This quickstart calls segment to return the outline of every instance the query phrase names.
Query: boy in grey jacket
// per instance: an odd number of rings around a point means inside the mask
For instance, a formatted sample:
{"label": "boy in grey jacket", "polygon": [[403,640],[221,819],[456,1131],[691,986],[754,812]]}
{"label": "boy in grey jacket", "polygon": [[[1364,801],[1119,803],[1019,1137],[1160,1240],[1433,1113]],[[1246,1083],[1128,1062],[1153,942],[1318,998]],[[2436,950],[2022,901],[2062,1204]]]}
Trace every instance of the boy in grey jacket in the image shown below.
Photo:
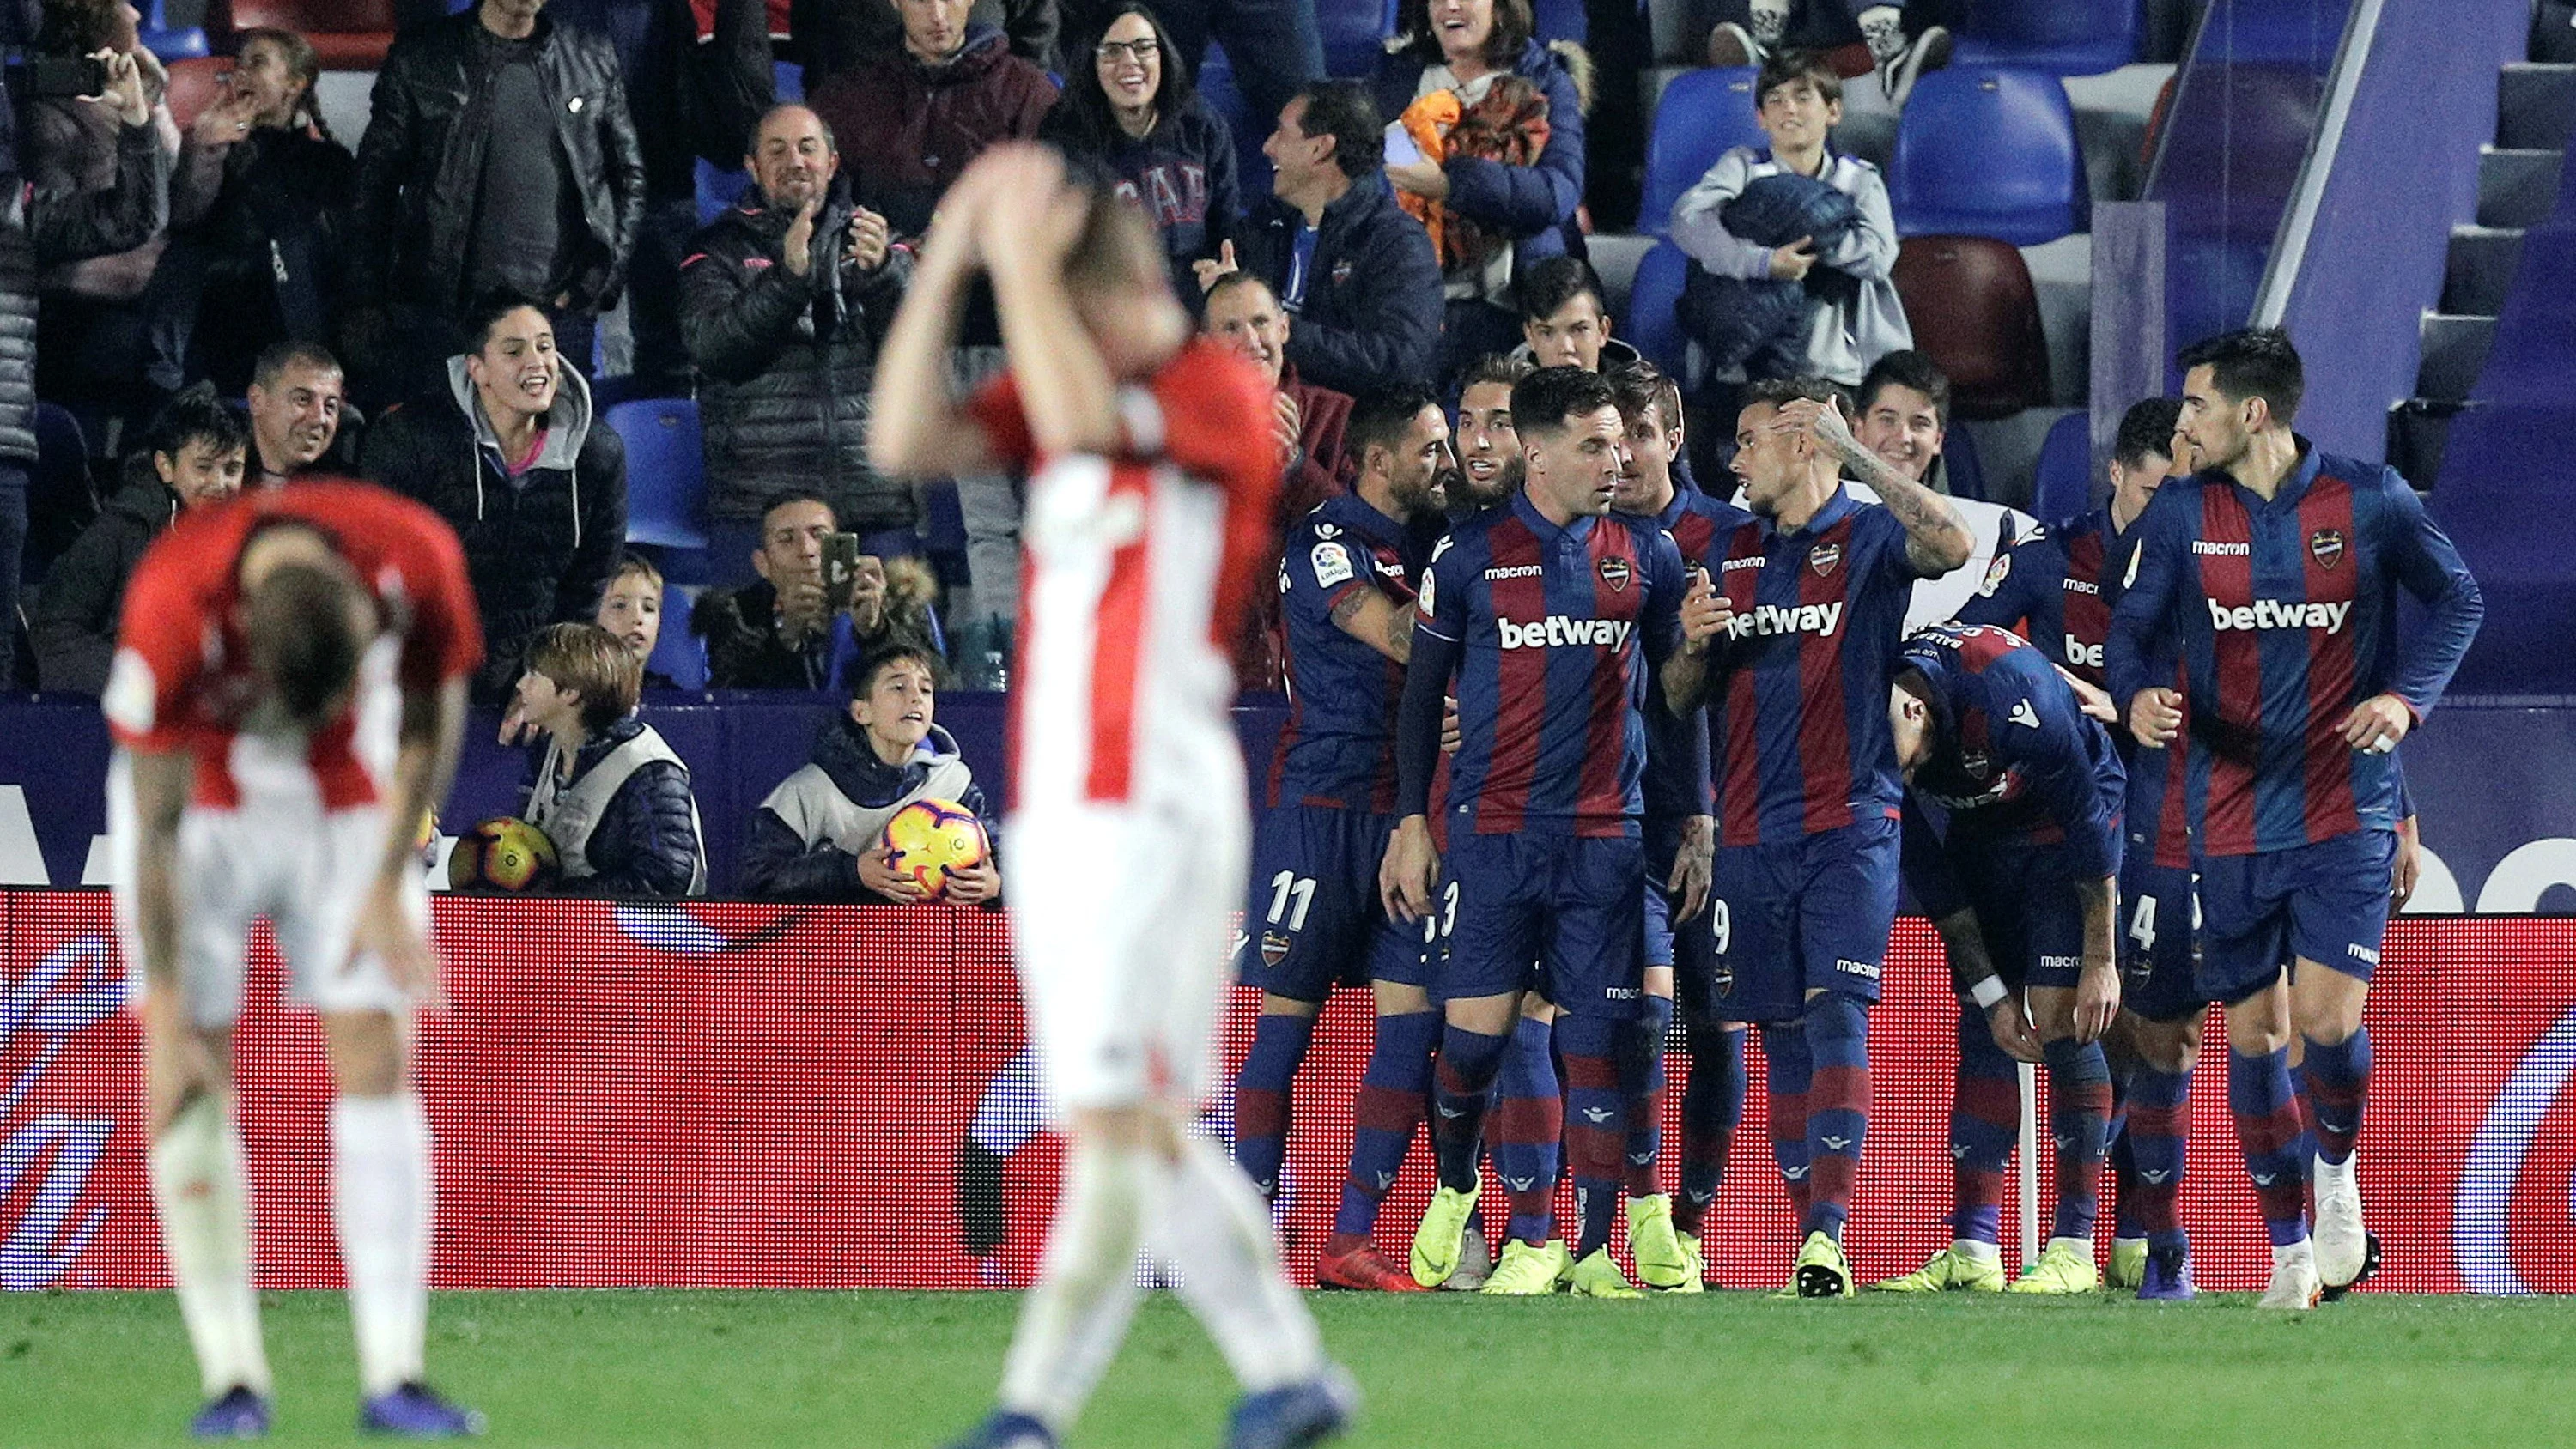
{"label": "boy in grey jacket", "polygon": [[[1742,146],[1729,151],[1676,203],[1670,221],[1670,238],[1709,274],[1720,278],[1801,282],[1808,293],[1803,367],[1794,368],[1855,388],[1878,356],[1912,346],[1912,335],[1891,276],[1899,246],[1886,189],[1877,169],[1864,160],[1835,152],[1829,143],[1830,129],[1841,120],[1842,81],[1829,64],[1812,52],[1778,51],[1767,57],[1757,80],[1758,119],[1771,143],[1766,151]],[[1851,197],[1859,221],[1821,251],[1813,238],[1793,238],[1770,247],[1729,232],[1721,216],[1724,208],[1758,178],[1786,174],[1814,178]],[[1834,286],[1809,274],[1819,269],[1839,275]]]}

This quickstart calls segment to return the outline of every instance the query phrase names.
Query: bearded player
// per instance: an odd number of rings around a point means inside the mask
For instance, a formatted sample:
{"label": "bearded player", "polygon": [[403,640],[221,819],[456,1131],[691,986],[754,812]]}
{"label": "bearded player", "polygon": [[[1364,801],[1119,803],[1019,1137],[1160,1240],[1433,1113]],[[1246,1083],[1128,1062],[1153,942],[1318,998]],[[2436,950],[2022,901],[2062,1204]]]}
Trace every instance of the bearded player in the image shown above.
{"label": "bearded player", "polygon": [[[2176,437],[2199,471],[2163,484],[2141,518],[2105,653],[2108,682],[2126,726],[2145,749],[2170,749],[2188,719],[2182,778],[2202,907],[2198,993],[2227,1007],[2230,1104],[2275,1261],[2263,1306],[2299,1310],[2356,1281],[2370,1264],[2353,1157],[2371,1059],[2362,1013],[2390,910],[2401,800],[2394,750],[2449,683],[2483,616],[2482,595],[2454,548],[2393,469],[2326,455],[2291,429],[2304,384],[2302,361],[2284,332],[2261,329],[2224,334],[2184,350],[2185,387]],[[2305,1085],[2315,1123],[2316,1220],[2313,1241],[2304,1209],[2303,1129],[2289,1067],[2292,1032],[2303,1038]],[[2395,596],[2401,587],[2426,606],[2427,619],[2410,641],[2398,638]],[[2181,660],[2184,689],[2169,688],[2161,659]]]}
{"label": "bearded player", "polygon": [[[1239,1448],[1315,1444],[1341,1431],[1356,1394],[1324,1357],[1314,1323],[1279,1271],[1271,1225],[1253,1186],[1218,1144],[1185,1131],[1208,1084],[1233,908],[1244,896],[1247,825],[1244,768],[1228,712],[1234,690],[1224,644],[1253,601],[1279,469],[1269,386],[1246,362],[1193,334],[1145,218],[1104,190],[1070,182],[1054,151],[1013,145],[985,154],[946,195],[878,370],[872,445],[881,470],[911,477],[1018,469],[1029,476],[1023,623],[1014,704],[1015,955],[1050,1100],[1066,1115],[1067,1163],[1043,1269],[1024,1306],[995,1411],[961,1443],[986,1449],[1057,1445],[1121,1341],[1139,1295],[1131,1272],[1140,1246],[1179,1270],[1180,1291],[1246,1388],[1228,1441]],[[964,407],[948,391],[948,363],[976,271],[990,276],[1011,368]]]}
{"label": "bearded player", "polygon": [[108,784],[116,915],[141,1004],[152,1185],[177,1294],[209,1399],[191,1426],[199,1437],[258,1437],[268,1430],[271,1384],[252,1273],[251,1212],[233,1080],[233,1041],[249,930],[258,915],[270,918],[295,1003],[318,1012],[336,1092],[329,1119],[331,1196],[359,1353],[362,1431],[425,1439],[472,1435],[482,1422],[422,1385],[431,1204],[430,1131],[410,1078],[411,1011],[441,1000],[416,831],[455,773],[467,679],[483,658],[479,622],[456,536],[429,510],[366,485],[311,481],[189,514],[148,551],[127,592],[119,648],[102,704],[118,749]]}

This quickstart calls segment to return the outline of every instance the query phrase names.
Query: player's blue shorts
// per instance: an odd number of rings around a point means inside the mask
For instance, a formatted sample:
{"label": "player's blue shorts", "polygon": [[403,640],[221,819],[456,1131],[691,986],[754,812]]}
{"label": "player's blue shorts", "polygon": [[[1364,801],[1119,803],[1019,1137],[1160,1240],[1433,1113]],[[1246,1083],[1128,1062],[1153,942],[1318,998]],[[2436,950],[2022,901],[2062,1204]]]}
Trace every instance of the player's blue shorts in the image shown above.
{"label": "player's blue shorts", "polygon": [[1900,880],[1900,826],[1895,818],[1875,818],[1783,843],[1717,848],[1709,915],[1715,955],[1712,1014],[1728,1021],[1783,1022],[1801,1018],[1809,990],[1834,989],[1873,1003],[1879,996],[1881,971],[1897,908]]}
{"label": "player's blue shorts", "polygon": [[1951,867],[1970,902],[1990,958],[2008,987],[2074,989],[2079,983],[2083,945],[2083,908],[2076,881],[2065,867],[2061,849],[2010,839],[1961,838],[1955,826],[1949,851]]}
{"label": "player's blue shorts", "polygon": [[2396,842],[2392,831],[2365,829],[2306,846],[2242,856],[2211,856],[2200,864],[2198,890],[2202,910],[2198,994],[2227,1006],[2241,1003],[2271,984],[2293,958],[2309,960],[2368,982],[2377,963],[2391,904],[2391,878]]}
{"label": "player's blue shorts", "polygon": [[1448,938],[1434,993],[1441,999],[1469,999],[1534,989],[1557,1006],[1578,1015],[1624,1021],[1637,1015],[1641,996],[1646,856],[1640,839],[1533,834],[1486,835],[1460,833],[1451,835],[1437,907]]}
{"label": "player's blue shorts", "polygon": [[1684,822],[1680,817],[1648,816],[1643,827],[1646,872],[1644,964],[1649,967],[1668,966],[1674,969],[1676,1010],[1705,1020],[1713,1012],[1712,978],[1715,954],[1710,911],[1705,904],[1697,915],[1676,925],[1673,919],[1680,909],[1680,898],[1667,889]]}
{"label": "player's blue shorts", "polygon": [[2123,975],[2123,1006],[2138,1017],[2161,1023],[2179,1021],[2202,1010],[2208,1004],[2196,981],[2199,903],[2189,868],[2155,865],[2152,851],[2132,840],[2131,853],[2123,865],[2119,914],[2115,921]]}
{"label": "player's blue shorts", "polygon": [[1374,979],[1421,985],[1427,983],[1422,929],[1386,918],[1378,889],[1378,871],[1394,821],[1393,815],[1285,803],[1264,813],[1257,827],[1239,963],[1241,981],[1266,992],[1299,1001],[1321,1002],[1337,985],[1364,985]]}

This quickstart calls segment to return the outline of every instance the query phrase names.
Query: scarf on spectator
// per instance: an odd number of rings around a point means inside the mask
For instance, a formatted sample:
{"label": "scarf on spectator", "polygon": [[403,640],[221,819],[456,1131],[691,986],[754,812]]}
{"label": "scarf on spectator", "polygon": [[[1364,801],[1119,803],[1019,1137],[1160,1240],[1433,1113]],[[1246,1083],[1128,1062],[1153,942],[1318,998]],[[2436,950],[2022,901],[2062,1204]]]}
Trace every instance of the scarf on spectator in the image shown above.
{"label": "scarf on spectator", "polygon": [[[1442,163],[1463,156],[1523,167],[1534,165],[1549,139],[1548,102],[1543,92],[1526,77],[1510,74],[1497,76],[1481,101],[1465,107],[1456,92],[1444,89],[1416,98],[1398,119],[1425,157]],[[1437,202],[1398,189],[1399,205],[1425,225],[1445,273],[1485,264],[1511,238],[1488,232],[1484,227]]]}

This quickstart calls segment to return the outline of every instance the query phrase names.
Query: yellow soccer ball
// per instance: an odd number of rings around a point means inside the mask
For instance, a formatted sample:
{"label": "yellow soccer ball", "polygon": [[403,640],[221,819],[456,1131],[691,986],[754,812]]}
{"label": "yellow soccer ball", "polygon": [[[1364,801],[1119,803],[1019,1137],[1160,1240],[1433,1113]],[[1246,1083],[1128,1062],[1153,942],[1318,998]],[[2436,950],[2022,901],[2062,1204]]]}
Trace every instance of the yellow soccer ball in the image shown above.
{"label": "yellow soccer ball", "polygon": [[540,828],[522,818],[503,816],[485,820],[458,838],[447,862],[450,890],[513,893],[526,893],[550,888],[560,874],[556,847]]}
{"label": "yellow soccer ball", "polygon": [[990,856],[990,842],[975,815],[954,801],[921,798],[901,808],[886,824],[883,840],[888,852],[888,868],[918,883],[932,900],[944,898],[951,875],[977,867]]}

